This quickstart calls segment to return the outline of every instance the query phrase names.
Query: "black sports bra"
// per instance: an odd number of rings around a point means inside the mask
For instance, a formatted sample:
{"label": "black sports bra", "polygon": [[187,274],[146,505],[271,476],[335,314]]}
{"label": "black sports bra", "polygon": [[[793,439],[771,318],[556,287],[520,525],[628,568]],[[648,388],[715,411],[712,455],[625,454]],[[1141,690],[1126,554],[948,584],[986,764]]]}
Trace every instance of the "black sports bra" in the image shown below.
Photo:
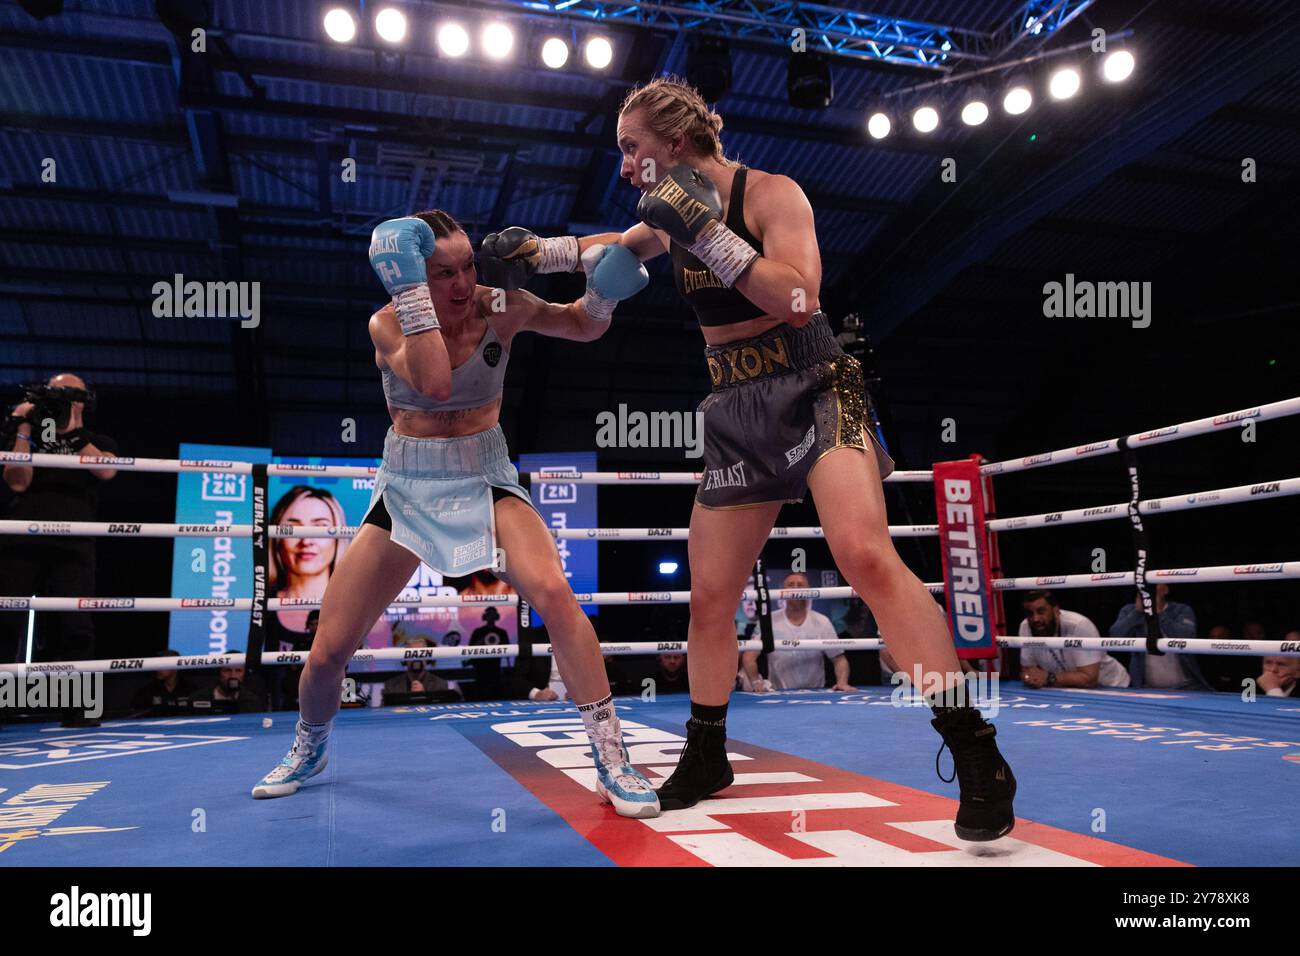
{"label": "black sports bra", "polygon": [[[736,289],[724,287],[712,270],[689,252],[687,248],[674,241],[670,244],[673,278],[679,292],[695,312],[700,325],[706,327],[725,326],[761,317],[768,313],[751,302]],[[739,167],[734,176],[725,224],[762,254],[763,246],[747,229],[744,222],[744,195],[748,168]]]}

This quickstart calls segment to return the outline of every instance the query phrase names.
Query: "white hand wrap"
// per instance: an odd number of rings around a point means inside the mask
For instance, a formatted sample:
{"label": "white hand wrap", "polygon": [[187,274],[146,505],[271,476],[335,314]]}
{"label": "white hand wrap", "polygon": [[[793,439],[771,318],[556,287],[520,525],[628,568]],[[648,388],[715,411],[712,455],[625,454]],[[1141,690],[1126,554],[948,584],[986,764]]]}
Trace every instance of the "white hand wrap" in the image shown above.
{"label": "white hand wrap", "polygon": [[435,311],[427,284],[421,283],[397,291],[392,298],[396,313],[404,335],[409,336],[417,333],[440,328],[440,324]]}
{"label": "white hand wrap", "polygon": [[606,322],[610,321],[619,300],[607,298],[601,295],[589,286],[582,301],[589,319],[593,321]]}
{"label": "white hand wrap", "polygon": [[575,272],[577,268],[579,259],[579,246],[577,238],[572,236],[549,238],[538,238],[539,252],[537,273]]}
{"label": "white hand wrap", "polygon": [[757,251],[722,222],[717,222],[689,247],[689,251],[710,268],[724,285],[729,289],[759,255]]}

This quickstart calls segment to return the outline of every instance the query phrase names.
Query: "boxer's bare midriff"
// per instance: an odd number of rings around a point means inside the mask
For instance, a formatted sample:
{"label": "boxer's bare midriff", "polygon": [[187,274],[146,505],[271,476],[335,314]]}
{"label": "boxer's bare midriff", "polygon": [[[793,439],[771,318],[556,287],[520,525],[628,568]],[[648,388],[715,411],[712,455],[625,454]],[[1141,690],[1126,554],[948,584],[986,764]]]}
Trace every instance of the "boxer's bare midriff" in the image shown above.
{"label": "boxer's bare midriff", "polygon": [[388,407],[395,431],[404,437],[442,439],[469,436],[489,429],[497,424],[502,400],[498,398],[491,403],[473,408],[455,411],[421,411]]}
{"label": "boxer's bare midriff", "polygon": [[757,318],[723,326],[701,327],[706,344],[713,346],[723,345],[728,343],[758,336],[781,324],[783,320],[769,316],[761,316]]}

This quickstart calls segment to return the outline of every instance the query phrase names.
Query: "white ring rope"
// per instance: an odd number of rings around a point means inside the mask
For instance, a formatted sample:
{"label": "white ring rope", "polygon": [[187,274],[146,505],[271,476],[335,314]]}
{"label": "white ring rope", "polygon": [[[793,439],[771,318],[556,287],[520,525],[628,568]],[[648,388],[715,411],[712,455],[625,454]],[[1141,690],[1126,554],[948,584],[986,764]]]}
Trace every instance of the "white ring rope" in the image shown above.
{"label": "white ring rope", "polygon": [[[996,475],[1115,453],[1121,446],[1142,447],[1218,431],[1247,422],[1300,414],[1300,397],[1110,440],[981,466],[981,474]],[[0,534],[151,537],[251,537],[252,526],[0,520]],[[154,598],[0,597],[0,610],[67,611],[119,611],[252,610],[252,598]],[[146,459],[0,452],[0,463],[76,469],[112,469],[168,473],[216,472],[252,474],[253,463],[218,460]],[[244,654],[228,654],[32,664],[0,664],[0,673],[81,672],[134,670],[151,671],[243,665]],[[1300,493],[1300,477],[1143,501],[1137,507],[1143,513],[1216,506]],[[1299,562],[1150,570],[1147,582],[1168,580],[1210,582],[1300,578]],[[532,481],[581,484],[696,484],[703,475],[691,472],[581,472],[551,469],[528,473]],[[1135,586],[1135,575],[1132,571],[994,579],[994,590]],[[358,652],[353,661],[499,657],[517,656],[519,645],[476,645],[452,648],[386,648]],[[1289,642],[1181,640],[1159,638],[1156,646],[1167,653],[1274,654],[1300,657],[1300,648]],[[1125,503],[988,521],[988,529],[994,532],[1128,517]],[[621,528],[617,529],[550,529],[556,539],[627,540],[687,540],[688,529]],[[690,591],[579,592],[579,603],[610,605],[690,603]],[[427,595],[391,603],[393,609],[519,604],[516,594]],[[320,465],[266,464],[266,475],[374,478],[377,467]],[[352,537],[360,530],[354,526],[320,527],[271,526],[270,538]],[[842,599],[857,597],[851,586],[803,589],[770,589],[771,598]],[[613,655],[686,651],[685,641],[602,645],[602,653]],[[1145,638],[1077,638],[1067,646],[1091,649],[1146,649]],[[873,650],[884,645],[879,639],[785,642],[781,645]],[[267,599],[267,611],[320,608],[319,599]],[[937,525],[890,526],[891,537],[937,536]],[[774,528],[769,537],[822,538],[821,527]],[[1007,647],[1042,646],[1065,647],[1064,639],[998,638]],[[283,664],[305,663],[307,652],[265,652],[263,662]],[[932,471],[895,471],[886,481],[931,481]],[[761,650],[761,641],[739,642],[740,650]],[[942,582],[923,585],[933,593],[944,593]],[[550,656],[551,646],[538,644],[533,652]],[[758,593],[748,588],[742,596],[754,601]]]}
{"label": "white ring rope", "polygon": [[[252,598],[44,597],[0,597],[0,610],[71,611],[187,611],[220,609],[251,611]],[[1300,561],[1274,563],[1148,570],[1147,581],[1158,583],[1171,580],[1208,583],[1250,580],[1275,580],[1300,578]],[[1135,586],[1134,571],[993,579],[994,590],[1007,591],[1047,588],[1082,588]],[[602,605],[685,604],[690,602],[690,590],[623,592],[574,592],[578,603]],[[431,595],[392,602],[392,607],[456,607],[485,605],[518,605],[517,594],[471,594],[467,595]],[[836,600],[858,597],[850,586],[802,589],[769,589],[769,597],[789,599]],[[269,611],[320,608],[321,600],[311,598],[269,599],[265,602]],[[940,582],[923,584],[930,592],[942,594],[945,586]],[[756,601],[757,591],[746,588],[740,597]]]}
{"label": "white ring rope", "polygon": [[[1224,430],[1247,421],[1260,421],[1300,414],[1299,397],[1134,434],[1122,439],[1110,439],[1027,457],[982,465],[981,474],[1003,474],[1116,453],[1123,441],[1133,448],[1149,446]],[[42,467],[182,473],[205,472],[251,474],[255,466],[251,463],[228,460],[190,460],[0,452],[0,464],[25,464]],[[527,474],[533,480],[543,482],[589,484],[696,484],[702,478],[702,472],[585,472],[560,469],[545,469]],[[269,463],[263,466],[268,476],[314,475],[336,477],[375,478],[378,467]],[[928,481],[934,476],[929,470],[895,471],[885,482]]]}
{"label": "white ring rope", "polygon": [[[0,518],[0,535],[28,535],[159,538],[173,537],[246,539],[252,537],[252,526],[247,524],[213,525],[158,523],[35,521]],[[616,540],[633,541],[688,540],[689,528],[548,528],[553,538],[567,540]],[[267,528],[271,539],[312,538],[353,538],[360,530],[360,526],[313,526],[273,525]],[[823,538],[823,530],[820,526],[774,527],[768,537]],[[902,525],[888,527],[892,537],[915,537],[938,536],[938,525]]]}
{"label": "white ring rope", "polygon": [[1027,457],[982,465],[981,474],[994,475],[1027,470],[1116,453],[1120,450],[1121,441],[1131,448],[1140,448],[1224,430],[1251,420],[1260,421],[1300,414],[1300,396],[1299,397],[1130,435],[1125,438],[1095,442]]}
{"label": "white ring rope", "polygon": [[[14,519],[0,519],[0,535],[27,535],[160,538],[206,537],[250,538],[252,525],[95,522],[26,521]],[[1300,494],[1299,477],[1139,501],[1138,511],[1147,514],[1221,506]],[[1127,518],[1127,502],[1066,511],[988,520],[988,530],[997,532]],[[550,528],[553,538],[567,540],[630,541],[689,540],[689,528]],[[267,528],[272,539],[319,538],[354,538],[361,526],[309,526],[274,525]],[[889,525],[888,530],[891,538],[938,537],[938,525]],[[825,533],[821,526],[773,527],[768,538],[823,538]]]}
{"label": "white ring rope", "polygon": [[[0,674],[157,672],[161,671],[244,667],[246,655],[234,652],[225,654],[131,658],[27,664],[0,664]],[[415,648],[368,648],[358,651],[351,660],[352,664],[386,661],[405,662],[415,660],[469,660],[517,657],[521,651],[518,644]],[[1166,654],[1194,654],[1211,653],[1234,656],[1277,656],[1300,657],[1300,647],[1295,642],[1191,639],[1177,640],[1162,638],[1156,644]],[[998,639],[1006,647],[1066,647],[1110,651],[1146,651],[1146,638],[1031,638],[1010,637]],[[777,650],[814,649],[864,650],[873,651],[886,647],[881,638],[784,640],[774,642]],[[661,641],[657,642],[601,643],[601,654],[611,656],[655,655],[666,653],[689,653],[686,641]],[[310,651],[264,651],[262,657],[263,665],[292,666],[306,664]],[[736,642],[739,652],[762,651],[762,641],[756,639]],[[532,646],[533,656],[552,657],[554,644],[537,643]]]}

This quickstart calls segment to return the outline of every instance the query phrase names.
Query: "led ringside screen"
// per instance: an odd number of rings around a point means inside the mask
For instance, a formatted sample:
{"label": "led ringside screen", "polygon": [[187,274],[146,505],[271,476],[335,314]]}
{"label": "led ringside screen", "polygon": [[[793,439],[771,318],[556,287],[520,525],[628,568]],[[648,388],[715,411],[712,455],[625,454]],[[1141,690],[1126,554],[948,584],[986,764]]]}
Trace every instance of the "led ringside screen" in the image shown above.
{"label": "led ringside screen", "polygon": [[[422,636],[437,646],[514,643],[518,636],[515,609],[489,605],[458,608],[398,608],[382,614],[364,640],[368,648],[392,647]],[[373,488],[374,478],[341,478],[304,474],[268,478],[268,525],[355,526],[363,521]],[[172,593],[176,597],[252,597],[252,552],[250,539],[218,536],[214,538],[177,538],[174,543]],[[351,539],[327,538],[271,538],[267,598],[320,598]],[[178,474],[176,520],[180,524],[249,524],[252,516],[251,476],[203,472]],[[214,609],[171,613],[170,647],[185,656],[245,650],[249,613]],[[375,467],[377,459],[280,458],[264,448],[183,444],[178,455],[183,459]],[[442,575],[422,564],[405,585],[402,596],[468,593],[512,593],[510,587],[486,571],[445,582]],[[308,648],[315,611],[288,609],[268,613],[265,653]]]}

